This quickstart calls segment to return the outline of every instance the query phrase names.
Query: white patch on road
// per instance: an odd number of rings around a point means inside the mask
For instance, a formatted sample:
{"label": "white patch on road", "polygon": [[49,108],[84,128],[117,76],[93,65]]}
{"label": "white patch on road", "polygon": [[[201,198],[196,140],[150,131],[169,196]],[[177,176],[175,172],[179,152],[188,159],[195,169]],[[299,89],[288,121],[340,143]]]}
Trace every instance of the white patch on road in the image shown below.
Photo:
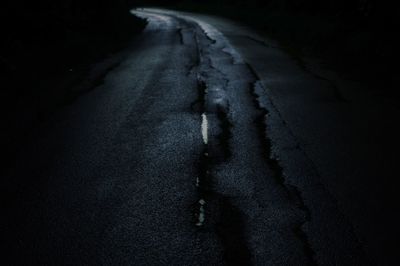
{"label": "white patch on road", "polygon": [[141,8],[142,9],[134,9],[130,10],[130,13],[140,18],[147,20],[148,23],[145,28],[144,31],[152,31],[167,30],[176,29],[177,25],[173,18],[169,15],[165,15],[156,13],[147,12],[145,9]]}
{"label": "white patch on road", "polygon": [[207,116],[204,112],[202,115],[202,121],[201,128],[202,136],[204,144],[208,144],[208,123]]}
{"label": "white patch on road", "polygon": [[[153,8],[143,8],[139,11],[145,12],[149,12],[147,13],[152,14],[165,15],[180,18],[185,20],[194,22],[199,25],[203,32],[209,39],[214,41],[217,45],[221,47],[225,53],[229,54],[233,59],[234,64],[243,64],[245,63],[243,59],[239,53],[233,47],[229,41],[224,35],[223,33],[213,26],[192,14],[188,13],[170,10],[161,9]],[[137,12],[139,9],[135,9],[137,10],[132,10],[133,14],[136,14],[135,11]]]}
{"label": "white patch on road", "polygon": [[198,219],[197,224],[196,222],[196,226],[202,226],[204,224],[205,218],[205,212],[204,207],[205,203],[206,203],[204,199],[200,199],[198,203],[200,204]]}

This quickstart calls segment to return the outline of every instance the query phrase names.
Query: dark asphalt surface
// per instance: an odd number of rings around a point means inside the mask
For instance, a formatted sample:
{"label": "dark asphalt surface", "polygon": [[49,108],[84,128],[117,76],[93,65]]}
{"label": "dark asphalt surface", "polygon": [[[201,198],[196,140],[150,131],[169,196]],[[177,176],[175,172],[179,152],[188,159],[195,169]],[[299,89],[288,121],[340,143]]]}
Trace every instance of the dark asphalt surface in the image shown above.
{"label": "dark asphalt surface", "polygon": [[[156,10],[136,10],[135,14],[148,20],[148,26],[122,62],[108,73],[102,84],[56,114],[35,133],[34,140],[21,153],[12,176],[16,178],[29,176],[29,182],[14,193],[24,201],[18,203],[18,211],[10,230],[15,241],[12,265],[369,265],[362,247],[348,222],[337,209],[336,202],[329,197],[321,196],[321,201],[308,204],[300,187],[286,183],[283,166],[271,155],[272,145],[265,132],[268,127],[264,118],[269,112],[263,99],[263,86],[253,69],[230,44],[223,34],[208,24],[190,18]],[[309,187],[317,194],[324,194],[324,190],[309,183]]]}

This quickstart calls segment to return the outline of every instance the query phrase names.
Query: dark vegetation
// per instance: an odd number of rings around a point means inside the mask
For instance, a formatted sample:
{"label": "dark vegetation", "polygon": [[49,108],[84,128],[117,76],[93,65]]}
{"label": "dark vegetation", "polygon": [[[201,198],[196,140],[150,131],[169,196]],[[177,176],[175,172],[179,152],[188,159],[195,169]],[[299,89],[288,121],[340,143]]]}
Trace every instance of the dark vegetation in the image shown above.
{"label": "dark vegetation", "polygon": [[6,154],[8,159],[12,159],[17,147],[31,129],[47,117],[59,107],[71,100],[71,88],[85,78],[92,64],[104,59],[110,54],[116,52],[129,44],[134,35],[143,29],[145,22],[129,14],[129,3],[124,0],[88,0],[84,1],[72,0],[53,1],[49,0],[33,1],[13,1],[9,0],[2,4],[1,25],[0,61],[1,95],[1,118],[3,127],[1,140],[2,154]]}

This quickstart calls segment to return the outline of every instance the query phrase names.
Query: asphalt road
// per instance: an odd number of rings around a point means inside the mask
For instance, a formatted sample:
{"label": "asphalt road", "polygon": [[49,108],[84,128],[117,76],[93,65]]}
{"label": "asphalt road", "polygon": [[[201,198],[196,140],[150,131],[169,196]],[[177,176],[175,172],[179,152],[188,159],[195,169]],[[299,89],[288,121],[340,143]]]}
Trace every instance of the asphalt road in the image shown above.
{"label": "asphalt road", "polygon": [[[151,9],[138,9],[133,14],[148,20],[147,27],[119,64],[107,73],[103,83],[54,115],[33,137],[34,141],[21,152],[15,169],[12,174],[15,178],[28,176],[28,182],[14,193],[23,201],[18,203],[16,222],[9,229],[15,242],[12,264],[39,265],[365,265],[374,264],[352,223],[340,208],[337,198],[324,187],[308,158],[298,146],[277,107],[272,103],[260,73],[242,56],[245,52],[235,49],[228,37],[214,26],[211,20],[170,11]],[[276,158],[276,149],[290,158]],[[272,136],[279,136],[275,148]]]}

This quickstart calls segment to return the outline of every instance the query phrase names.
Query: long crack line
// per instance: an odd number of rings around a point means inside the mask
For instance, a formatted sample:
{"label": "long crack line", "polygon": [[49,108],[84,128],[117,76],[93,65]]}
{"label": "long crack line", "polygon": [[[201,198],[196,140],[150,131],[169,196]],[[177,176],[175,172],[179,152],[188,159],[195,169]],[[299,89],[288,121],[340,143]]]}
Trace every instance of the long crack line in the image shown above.
{"label": "long crack line", "polygon": [[305,205],[304,200],[299,190],[296,186],[287,183],[283,170],[278,159],[274,155],[272,149],[272,142],[267,133],[268,132],[267,119],[269,112],[266,108],[261,106],[259,99],[259,96],[256,91],[256,86],[261,84],[254,71],[250,68],[251,72],[256,76],[256,80],[250,87],[250,94],[252,95],[255,106],[261,113],[257,118],[255,122],[259,131],[260,138],[262,139],[264,150],[264,154],[267,161],[273,172],[273,176],[279,185],[281,185],[286,192],[289,198],[295,201],[297,206],[304,214],[304,219],[295,229],[296,236],[300,239],[303,244],[304,253],[307,257],[309,265],[314,266],[318,265],[318,264],[315,258],[315,253],[312,248],[307,235],[304,229],[305,224],[311,220],[311,213],[308,207]]}

